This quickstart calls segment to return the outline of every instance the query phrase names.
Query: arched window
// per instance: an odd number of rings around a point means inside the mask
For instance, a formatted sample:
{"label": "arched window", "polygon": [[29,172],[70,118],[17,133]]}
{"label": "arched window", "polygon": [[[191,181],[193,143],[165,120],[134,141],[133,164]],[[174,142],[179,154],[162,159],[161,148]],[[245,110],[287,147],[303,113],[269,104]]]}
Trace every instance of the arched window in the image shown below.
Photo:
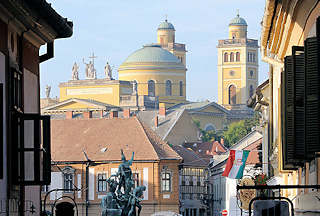
{"label": "arched window", "polygon": [[172,84],[170,80],[167,80],[166,83],[166,96],[171,96],[172,94]]}
{"label": "arched window", "polygon": [[229,104],[232,105],[236,104],[236,87],[234,85],[230,85],[229,88]]}
{"label": "arched window", "polygon": [[204,129],[206,131],[216,131],[215,126],[211,124],[207,124]]}
{"label": "arched window", "polygon": [[249,97],[251,97],[253,95],[254,91],[254,89],[252,85],[250,85],[249,92]]}
{"label": "arched window", "polygon": [[236,61],[239,62],[240,60],[240,52],[236,52]]}
{"label": "arched window", "polygon": [[234,53],[232,51],[230,54],[230,62],[234,62]]}
{"label": "arched window", "polygon": [[153,80],[149,80],[148,83],[148,96],[155,96],[155,82]]}
{"label": "arched window", "polygon": [[251,53],[249,51],[248,56],[248,62],[251,62]]}
{"label": "arched window", "polygon": [[224,53],[224,62],[228,62],[228,53]]}
{"label": "arched window", "polygon": [[179,84],[179,92],[180,94],[178,95],[183,96],[183,81],[180,81]]}

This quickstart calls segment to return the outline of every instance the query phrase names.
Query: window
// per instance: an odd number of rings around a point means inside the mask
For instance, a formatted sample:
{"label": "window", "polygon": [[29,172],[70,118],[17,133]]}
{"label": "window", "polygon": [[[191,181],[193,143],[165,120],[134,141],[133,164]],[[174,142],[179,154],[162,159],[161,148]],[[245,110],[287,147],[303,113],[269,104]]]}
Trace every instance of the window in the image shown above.
{"label": "window", "polygon": [[73,189],[73,174],[71,173],[65,173],[63,174],[64,184],[64,189],[66,189],[66,192],[71,192]]}
{"label": "window", "polygon": [[32,185],[36,184],[39,185],[43,185],[50,184],[51,180],[51,164],[50,141],[50,116],[42,116],[38,114],[27,114],[14,111],[12,117],[12,143],[13,141],[12,152],[13,170],[17,170],[13,173],[13,177],[15,184]]}
{"label": "window", "polygon": [[133,173],[132,175],[135,187],[135,188],[139,186],[140,186],[140,182],[139,173]]}
{"label": "window", "polygon": [[239,62],[240,60],[240,52],[236,52],[236,61]]}
{"label": "window", "polygon": [[224,53],[224,62],[228,62],[228,53]]}
{"label": "window", "polygon": [[236,104],[236,87],[234,85],[230,85],[229,88],[229,104],[232,105]]}
{"label": "window", "polygon": [[180,81],[179,84],[179,95],[181,96],[185,95],[183,93],[183,81]]}
{"label": "window", "polygon": [[161,177],[162,192],[171,192],[171,173],[166,170],[162,172]]}
{"label": "window", "polygon": [[44,193],[48,192],[50,189],[49,190],[49,185],[45,185],[41,186],[41,192]]}
{"label": "window", "polygon": [[254,89],[252,85],[250,85],[249,92],[249,97],[251,97],[253,95],[254,91]]}
{"label": "window", "polygon": [[97,177],[98,177],[97,188],[98,186],[97,190],[98,188],[98,192],[106,192],[107,190],[107,177],[105,173],[99,173]]}
{"label": "window", "polygon": [[257,61],[255,59],[255,53],[252,53],[252,62],[253,62]]}
{"label": "window", "polygon": [[232,51],[230,54],[230,62],[234,62],[234,53]]}
{"label": "window", "polygon": [[215,131],[215,127],[211,124],[207,124],[209,125],[206,125],[205,130],[206,131]]}
{"label": "window", "polygon": [[149,80],[148,83],[148,96],[150,96],[154,97],[155,95],[155,82],[153,80]]}
{"label": "window", "polygon": [[166,96],[171,96],[172,94],[172,85],[170,80],[167,80],[166,83]]}
{"label": "window", "polygon": [[250,70],[250,76],[253,77],[254,73],[254,71],[252,70]]}

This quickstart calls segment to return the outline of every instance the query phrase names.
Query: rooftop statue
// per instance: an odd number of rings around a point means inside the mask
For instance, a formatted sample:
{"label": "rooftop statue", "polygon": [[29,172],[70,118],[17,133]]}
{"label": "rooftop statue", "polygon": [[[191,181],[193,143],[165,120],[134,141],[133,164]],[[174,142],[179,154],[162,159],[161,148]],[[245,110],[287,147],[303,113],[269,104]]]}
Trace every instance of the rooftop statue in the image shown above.
{"label": "rooftop statue", "polygon": [[107,63],[104,69],[105,69],[105,73],[106,79],[110,80],[114,79],[112,77],[112,68],[109,64],[108,61]]}
{"label": "rooftop statue", "polygon": [[79,80],[79,75],[78,71],[79,67],[76,62],[75,62],[72,68],[72,80]]}
{"label": "rooftop statue", "polygon": [[[143,193],[146,189],[145,185],[134,188],[134,182],[132,176],[132,171],[130,167],[132,164],[134,157],[134,151],[130,160],[127,160],[121,148],[121,158],[122,162],[118,168],[118,172],[110,177],[107,181],[109,186],[109,191],[106,196],[103,197],[101,202],[102,216],[139,216],[141,211],[142,207],[140,203],[142,199]],[[136,209],[138,206],[138,215]]]}

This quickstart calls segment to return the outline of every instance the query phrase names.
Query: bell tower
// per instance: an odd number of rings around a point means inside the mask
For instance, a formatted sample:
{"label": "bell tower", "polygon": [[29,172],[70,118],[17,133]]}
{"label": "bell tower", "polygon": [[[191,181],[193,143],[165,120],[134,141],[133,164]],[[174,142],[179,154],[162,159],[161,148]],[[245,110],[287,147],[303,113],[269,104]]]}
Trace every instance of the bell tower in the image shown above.
{"label": "bell tower", "polygon": [[235,18],[232,19],[229,24],[229,39],[219,40],[217,48],[218,50],[218,103],[229,109],[246,109],[246,101],[253,95],[254,91],[258,85],[258,40],[247,38],[247,23],[238,13]]}

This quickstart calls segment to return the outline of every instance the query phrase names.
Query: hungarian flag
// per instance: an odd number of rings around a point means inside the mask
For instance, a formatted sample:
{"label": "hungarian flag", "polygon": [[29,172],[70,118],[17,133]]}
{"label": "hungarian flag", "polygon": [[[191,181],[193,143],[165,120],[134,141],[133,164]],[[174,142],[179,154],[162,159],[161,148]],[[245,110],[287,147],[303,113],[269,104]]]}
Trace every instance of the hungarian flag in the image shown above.
{"label": "hungarian flag", "polygon": [[242,178],[244,169],[245,167],[246,161],[248,157],[250,151],[248,150],[230,150],[230,154],[227,162],[226,167],[222,175],[229,178],[238,179]]}

